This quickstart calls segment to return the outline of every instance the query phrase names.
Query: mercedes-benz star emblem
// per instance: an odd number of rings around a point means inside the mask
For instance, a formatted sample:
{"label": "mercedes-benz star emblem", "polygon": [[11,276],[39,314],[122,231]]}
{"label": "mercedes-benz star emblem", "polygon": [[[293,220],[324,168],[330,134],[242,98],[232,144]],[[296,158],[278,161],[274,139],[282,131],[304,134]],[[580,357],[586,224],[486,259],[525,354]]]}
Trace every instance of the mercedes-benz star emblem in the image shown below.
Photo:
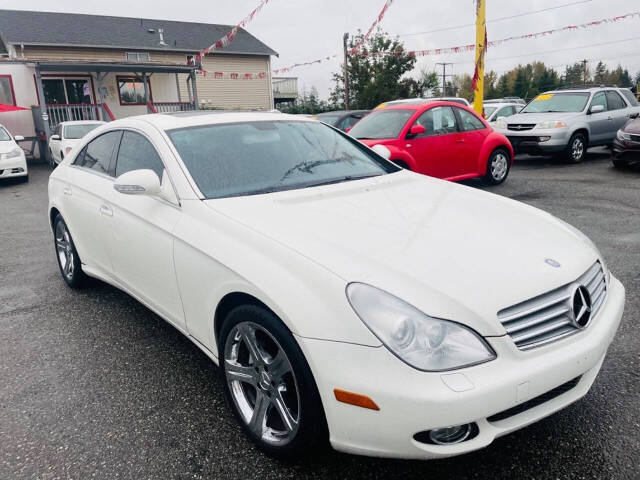
{"label": "mercedes-benz star emblem", "polygon": [[546,258],[545,261],[547,264],[555,268],[559,268],[561,265],[559,262],[551,258]]}
{"label": "mercedes-benz star emblem", "polygon": [[572,295],[570,299],[571,305],[570,317],[573,325],[577,328],[583,328],[587,326],[590,320],[592,309],[591,296],[587,288],[583,284],[574,286]]}

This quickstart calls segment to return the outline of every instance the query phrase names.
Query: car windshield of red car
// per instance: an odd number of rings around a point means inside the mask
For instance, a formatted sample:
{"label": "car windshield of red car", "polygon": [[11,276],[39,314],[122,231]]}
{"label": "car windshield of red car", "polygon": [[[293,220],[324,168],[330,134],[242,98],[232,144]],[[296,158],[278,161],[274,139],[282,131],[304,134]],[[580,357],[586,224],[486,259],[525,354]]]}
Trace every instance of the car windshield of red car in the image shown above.
{"label": "car windshield of red car", "polygon": [[360,121],[349,131],[349,135],[359,139],[384,139],[397,138],[405,124],[415,112],[415,110],[409,109],[395,109],[391,110],[382,110],[374,112],[365,117]]}

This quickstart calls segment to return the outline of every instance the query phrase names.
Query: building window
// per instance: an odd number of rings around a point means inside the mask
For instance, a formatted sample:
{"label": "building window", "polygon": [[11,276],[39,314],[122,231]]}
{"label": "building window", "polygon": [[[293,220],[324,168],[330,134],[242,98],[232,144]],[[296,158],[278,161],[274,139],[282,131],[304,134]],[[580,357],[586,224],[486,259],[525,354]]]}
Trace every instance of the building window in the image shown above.
{"label": "building window", "polygon": [[137,62],[139,63],[150,62],[150,57],[148,52],[127,52],[126,55],[126,60],[130,62]]}
{"label": "building window", "polygon": [[0,75],[0,103],[10,105],[16,105],[15,97],[11,75]]}
{"label": "building window", "polygon": [[91,87],[89,78],[53,78],[50,77],[42,79],[42,83],[46,104],[88,104],[92,103]]}
{"label": "building window", "polygon": [[[118,91],[121,105],[145,105],[145,92],[143,79],[139,77],[117,77]],[[149,85],[149,100],[152,101],[151,89],[150,82]]]}

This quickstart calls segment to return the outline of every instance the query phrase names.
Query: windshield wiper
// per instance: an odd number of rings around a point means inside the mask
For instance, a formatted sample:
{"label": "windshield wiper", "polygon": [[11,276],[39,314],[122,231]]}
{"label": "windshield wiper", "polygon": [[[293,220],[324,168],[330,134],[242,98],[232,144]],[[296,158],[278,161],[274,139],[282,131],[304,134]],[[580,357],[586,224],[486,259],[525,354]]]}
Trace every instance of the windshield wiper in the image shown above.
{"label": "windshield wiper", "polygon": [[315,182],[304,184],[299,187],[301,188],[309,188],[319,186],[339,183],[375,177],[382,175],[383,174],[367,174],[365,175],[348,175],[337,178]]}

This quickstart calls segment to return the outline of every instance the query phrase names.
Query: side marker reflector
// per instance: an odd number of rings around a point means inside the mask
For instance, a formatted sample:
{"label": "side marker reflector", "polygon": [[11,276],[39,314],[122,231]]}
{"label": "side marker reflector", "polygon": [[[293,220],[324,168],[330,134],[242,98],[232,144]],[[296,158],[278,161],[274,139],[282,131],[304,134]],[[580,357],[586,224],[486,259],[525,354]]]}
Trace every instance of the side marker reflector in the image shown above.
{"label": "side marker reflector", "polygon": [[379,411],[380,409],[376,403],[372,399],[367,396],[343,390],[339,389],[334,389],[334,394],[337,401],[357,406],[363,408]]}

